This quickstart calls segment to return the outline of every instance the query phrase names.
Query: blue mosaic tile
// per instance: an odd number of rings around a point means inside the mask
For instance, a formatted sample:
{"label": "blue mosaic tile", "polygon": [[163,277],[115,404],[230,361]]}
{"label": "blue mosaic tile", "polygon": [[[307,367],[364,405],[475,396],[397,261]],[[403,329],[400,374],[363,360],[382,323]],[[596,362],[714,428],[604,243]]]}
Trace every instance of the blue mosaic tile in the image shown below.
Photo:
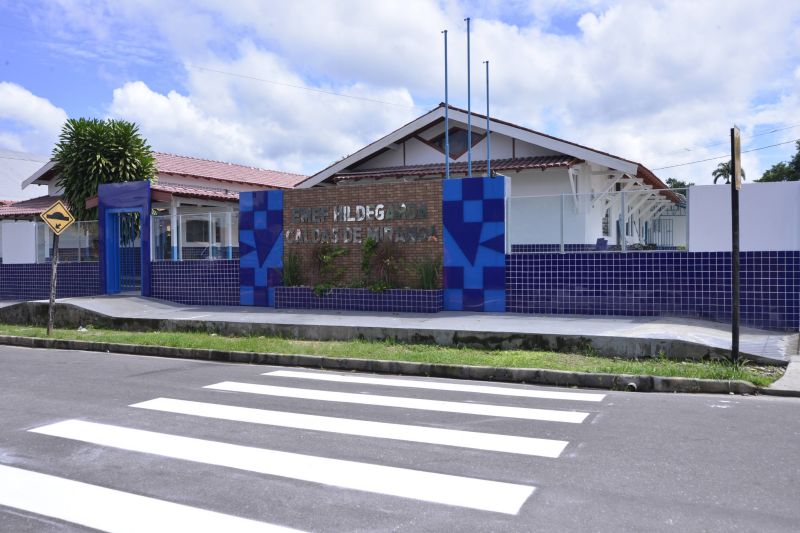
{"label": "blue mosaic tile", "polygon": [[444,307],[443,300],[443,290],[399,289],[391,289],[379,292],[373,292],[367,289],[351,288],[335,288],[318,297],[310,287],[274,287],[275,307],[279,309],[308,309],[331,310],[389,312],[434,313],[442,311]]}
{"label": "blue mosaic tile", "polygon": [[239,240],[240,244],[239,252],[240,305],[274,306],[274,288],[282,283],[283,242],[282,236],[283,226],[283,192],[279,190],[240,192]]}
{"label": "blue mosaic tile", "polygon": [[240,276],[238,259],[227,260],[163,261],[150,263],[152,290],[152,297],[188,305],[205,305],[234,306],[240,304],[239,280]]}
{"label": "blue mosaic tile", "polygon": [[[505,178],[469,178],[443,181],[444,273],[444,305],[446,310],[469,310],[473,311],[504,310],[504,297],[505,243],[504,208]],[[492,304],[487,307],[487,289],[492,291]]]}
{"label": "blue mosaic tile", "polygon": [[[0,264],[0,300],[22,301],[48,299],[50,291],[50,285],[51,267],[49,263],[39,263],[37,264]],[[57,272],[56,298],[91,296],[102,294],[100,279],[100,271],[99,262],[59,262]]]}
{"label": "blue mosaic tile", "polygon": [[[729,252],[710,252],[694,253],[665,251],[661,252],[635,252],[620,254],[574,253],[570,254],[550,253],[513,254],[506,255],[506,294],[508,311],[520,313],[625,316],[674,316],[730,322],[731,259]],[[797,331],[800,325],[800,251],[782,252],[745,252],[741,254],[741,316],[743,325],[778,331]]]}

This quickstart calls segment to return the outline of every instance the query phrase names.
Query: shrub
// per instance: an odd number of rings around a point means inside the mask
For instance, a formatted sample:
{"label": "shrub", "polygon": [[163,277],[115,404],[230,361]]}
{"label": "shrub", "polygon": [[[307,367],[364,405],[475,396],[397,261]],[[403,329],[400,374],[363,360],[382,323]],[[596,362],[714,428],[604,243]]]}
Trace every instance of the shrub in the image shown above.
{"label": "shrub", "polygon": [[286,256],[283,267],[283,282],[284,286],[299,286],[303,284],[302,279],[300,260],[299,256],[295,253],[291,253]]}

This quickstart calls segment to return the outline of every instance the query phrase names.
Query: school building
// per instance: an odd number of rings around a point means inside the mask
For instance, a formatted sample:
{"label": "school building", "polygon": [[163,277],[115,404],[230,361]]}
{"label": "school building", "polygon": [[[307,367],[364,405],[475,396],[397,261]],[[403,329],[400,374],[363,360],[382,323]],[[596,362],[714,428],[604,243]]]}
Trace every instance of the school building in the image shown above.
{"label": "school building", "polygon": [[[86,205],[97,208],[98,221],[76,223],[60,241],[59,297],[130,293],[187,304],[272,306],[277,308],[418,312],[453,310],[571,315],[648,316],[659,315],[730,321],[730,188],[720,185],[671,190],[643,164],[492,118],[487,129],[484,116],[472,114],[470,171],[467,111],[450,106],[445,137],[445,106],[440,106],[313,175],[305,176],[166,154],[156,154],[158,173],[154,181],[104,185]],[[800,324],[799,183],[744,184],[741,193],[742,320],[745,325],[781,331],[797,331]],[[59,196],[57,167],[48,162],[24,183],[48,186],[48,196],[0,206],[0,300],[40,299],[48,293],[50,236],[36,217]]]}

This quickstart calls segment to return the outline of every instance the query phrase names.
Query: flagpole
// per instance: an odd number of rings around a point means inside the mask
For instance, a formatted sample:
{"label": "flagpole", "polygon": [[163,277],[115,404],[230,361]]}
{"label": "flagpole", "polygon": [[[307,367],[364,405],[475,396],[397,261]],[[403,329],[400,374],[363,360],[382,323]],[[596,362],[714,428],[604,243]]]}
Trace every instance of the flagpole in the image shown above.
{"label": "flagpole", "polygon": [[470,61],[470,19],[469,17],[465,19],[467,26],[467,101],[468,129],[467,134],[468,156],[468,177],[472,178],[472,156],[471,152],[472,144],[471,113],[471,84]]}
{"label": "flagpole", "polygon": [[487,162],[487,169],[486,173],[487,177],[491,177],[491,166],[490,129],[490,121],[489,114],[490,116],[489,97],[489,60],[484,61],[486,68],[486,132]]}
{"label": "flagpole", "polygon": [[444,36],[444,69],[445,97],[445,123],[444,121],[445,135],[444,153],[445,161],[445,179],[450,179],[450,168],[449,161],[450,157],[449,144],[449,109],[448,86],[448,74],[447,39],[448,30],[443,30],[442,32]]}

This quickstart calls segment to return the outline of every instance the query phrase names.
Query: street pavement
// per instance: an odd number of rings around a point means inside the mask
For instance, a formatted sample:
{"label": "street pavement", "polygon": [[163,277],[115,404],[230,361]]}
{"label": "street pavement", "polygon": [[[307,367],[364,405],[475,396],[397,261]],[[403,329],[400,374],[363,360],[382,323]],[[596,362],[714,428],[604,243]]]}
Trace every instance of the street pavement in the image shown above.
{"label": "street pavement", "polygon": [[800,445],[800,400],[792,398],[627,393],[227,364],[98,353],[0,347],[0,531],[323,531],[797,531],[800,526]]}

